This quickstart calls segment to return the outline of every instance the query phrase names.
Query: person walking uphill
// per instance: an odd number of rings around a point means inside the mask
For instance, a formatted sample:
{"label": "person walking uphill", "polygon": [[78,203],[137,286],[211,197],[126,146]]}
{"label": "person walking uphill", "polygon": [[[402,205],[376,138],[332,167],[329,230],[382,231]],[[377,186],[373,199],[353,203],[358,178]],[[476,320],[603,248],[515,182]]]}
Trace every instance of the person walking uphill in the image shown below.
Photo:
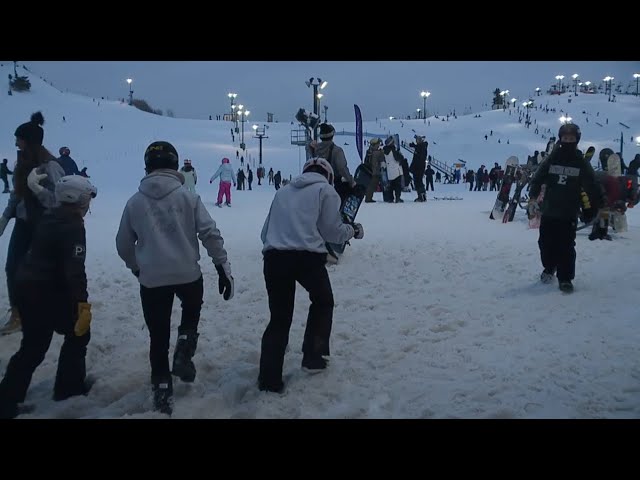
{"label": "person walking uphill", "polygon": [[29,251],[18,269],[16,277],[18,307],[21,314],[23,335],[19,350],[11,358],[0,386],[0,418],[13,418],[19,414],[18,405],[24,401],[35,369],[42,363],[49,348],[54,331],[65,336],[60,352],[54,386],[54,401],[61,401],[73,396],[86,394],[90,387],[86,382],[85,356],[90,338],[91,306],[88,302],[87,281],[85,267],[86,250],[84,218],[88,210],[91,200],[97,196],[97,189],[85,178],[78,176],[64,176],[55,184],[55,197],[59,205],[43,214],[35,230]]}
{"label": "person walking uphill", "polygon": [[211,178],[210,183],[218,177],[220,177],[219,189],[217,199],[216,206],[221,207],[223,195],[226,197],[226,205],[230,207],[231,205],[231,184],[236,185],[236,177],[229,159],[224,157],[220,166]]}
{"label": "person walking uphill", "polygon": [[320,125],[319,132],[320,143],[313,141],[307,147],[312,157],[318,157],[325,158],[329,163],[335,173],[334,186],[342,201],[349,195],[356,184],[348,168],[347,161],[343,149],[334,143],[335,128],[331,124],[324,123]]}
{"label": "person walking uphill", "polygon": [[[585,191],[591,200],[596,202],[592,211],[597,211],[597,207],[606,206],[606,199],[601,185],[596,181],[594,170],[577,148],[581,135],[579,127],[574,124],[565,124],[560,127],[558,135],[560,141],[549,156],[539,165],[531,181],[529,211],[535,210],[537,206],[536,200],[541,190],[542,185],[546,185],[545,195],[540,209],[542,214],[538,242],[542,264],[544,269],[540,276],[542,283],[550,283],[556,274],[560,290],[567,293],[572,292],[576,257],[575,244],[577,220],[581,204],[581,188]],[[608,209],[602,208],[599,214],[608,219]]]}
{"label": "person walking uphill", "polygon": [[35,228],[45,210],[53,207],[56,203],[54,190],[55,184],[64,174],[62,167],[55,161],[55,157],[43,146],[44,132],[42,127],[44,119],[40,111],[31,115],[31,121],[20,125],[15,132],[15,142],[18,149],[13,181],[14,189],[10,194],[6,208],[0,217],[0,235],[1,237],[10,219],[16,218],[9,242],[6,260],[7,291],[10,304],[10,318],[0,330],[0,334],[4,335],[20,331],[21,325],[20,313],[17,304],[17,290],[15,283],[17,269],[29,249]]}
{"label": "person walking uphill", "polygon": [[10,193],[9,185],[8,180],[8,175],[13,175],[13,173],[8,167],[8,161],[5,157],[0,165],[0,179],[4,184],[4,189],[2,193]]}
{"label": "person walking uphill", "polygon": [[360,240],[364,235],[363,226],[355,222],[352,226],[343,222],[339,212],[340,198],[331,184],[333,180],[333,169],[324,158],[312,158],[304,164],[303,173],[276,193],[261,232],[261,239],[263,243],[264,274],[269,303],[270,319],[262,338],[258,387],[262,391],[282,392],[284,388],[282,376],[284,358],[293,316],[296,282],[308,291],[311,302],[308,314],[302,349],[303,353],[302,368],[312,372],[320,372],[326,368],[328,362],[324,357],[330,354],[329,346],[334,304],[330,280],[325,266],[327,254],[326,243],[343,243],[354,237]]}
{"label": "person walking uphill", "polygon": [[[194,382],[196,371],[193,361],[199,335],[197,331],[203,299],[203,276],[198,262],[200,258],[198,243],[199,238],[214,264],[219,276],[218,290],[226,301],[234,297],[234,283],[222,236],[198,195],[182,187],[184,179],[178,168],[178,152],[169,142],[153,142],[146,150],[144,156],[146,175],[140,182],[139,191],[130,198],[125,207],[116,238],[117,253],[139,281],[143,314],[150,336],[151,379],[155,410],[171,415],[173,390],[171,373],[185,382]],[[172,306],[175,294],[181,300],[182,312],[171,372],[168,361]]]}

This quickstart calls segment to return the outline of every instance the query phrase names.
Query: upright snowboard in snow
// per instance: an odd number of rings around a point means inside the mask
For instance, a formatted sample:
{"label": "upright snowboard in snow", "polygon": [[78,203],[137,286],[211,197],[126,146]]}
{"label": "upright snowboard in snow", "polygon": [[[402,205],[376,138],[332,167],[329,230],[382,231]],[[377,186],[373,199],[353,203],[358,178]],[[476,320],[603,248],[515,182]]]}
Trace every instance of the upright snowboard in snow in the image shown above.
{"label": "upright snowboard in snow", "polygon": [[502,218],[506,206],[509,200],[511,187],[514,179],[516,166],[518,165],[518,159],[516,156],[512,156],[507,159],[503,181],[494,206],[490,214],[490,219]]}

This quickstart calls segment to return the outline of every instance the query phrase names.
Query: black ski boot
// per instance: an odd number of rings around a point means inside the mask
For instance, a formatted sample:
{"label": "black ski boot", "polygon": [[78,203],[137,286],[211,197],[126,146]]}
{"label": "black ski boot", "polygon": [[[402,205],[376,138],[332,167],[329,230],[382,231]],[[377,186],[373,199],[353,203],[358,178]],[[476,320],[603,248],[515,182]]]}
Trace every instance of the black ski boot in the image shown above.
{"label": "black ski boot", "polygon": [[173,407],[173,397],[172,380],[170,374],[169,376],[158,378],[152,378],[153,404],[154,410],[164,414],[171,415]]}
{"label": "black ski boot", "polygon": [[559,284],[559,288],[562,292],[567,293],[572,293],[574,290],[574,288],[571,281],[560,281]]}
{"label": "black ski boot", "polygon": [[196,350],[199,334],[192,330],[186,331],[178,336],[177,342],[174,354],[172,373],[180,378],[184,382],[192,382],[195,380],[196,372],[195,366],[192,360]]}

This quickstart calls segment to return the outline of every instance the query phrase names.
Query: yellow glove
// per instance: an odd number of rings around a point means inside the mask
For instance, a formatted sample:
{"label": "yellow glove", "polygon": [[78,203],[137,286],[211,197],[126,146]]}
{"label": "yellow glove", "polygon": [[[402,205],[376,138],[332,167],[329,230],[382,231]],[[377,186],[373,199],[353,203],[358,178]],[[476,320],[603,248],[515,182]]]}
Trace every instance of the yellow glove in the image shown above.
{"label": "yellow glove", "polygon": [[78,318],[76,322],[74,327],[74,331],[76,336],[83,336],[88,332],[92,318],[91,309],[91,304],[84,302],[80,302],[78,305]]}

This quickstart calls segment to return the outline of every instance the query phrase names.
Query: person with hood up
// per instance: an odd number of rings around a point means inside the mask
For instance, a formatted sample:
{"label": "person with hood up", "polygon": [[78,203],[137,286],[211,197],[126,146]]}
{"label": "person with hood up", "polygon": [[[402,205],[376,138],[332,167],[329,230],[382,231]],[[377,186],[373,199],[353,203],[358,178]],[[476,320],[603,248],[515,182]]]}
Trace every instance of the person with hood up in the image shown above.
{"label": "person with hood up", "polygon": [[335,173],[327,160],[315,157],[305,163],[302,174],[276,192],[261,232],[263,248],[265,282],[269,300],[270,320],[262,338],[258,384],[260,390],[281,393],[284,388],[282,375],[283,365],[294,309],[296,281],[308,291],[311,302],[308,315],[302,348],[303,353],[302,368],[313,373],[322,372],[327,366],[327,358],[330,353],[329,345],[334,305],[331,283],[326,269],[327,253],[326,243],[343,243],[352,238],[361,239],[364,235],[363,227],[358,222],[352,225],[344,223],[339,212],[341,199],[331,184]]}
{"label": "person with hood up", "polygon": [[[193,361],[199,335],[198,331],[204,288],[203,276],[199,264],[200,255],[198,238],[213,261],[218,274],[218,290],[226,301],[234,297],[234,285],[223,237],[198,195],[183,188],[184,178],[178,170],[178,152],[169,142],[159,141],[148,145],[144,156],[146,176],[141,180],[138,191],[127,201],[116,238],[117,253],[140,283],[140,295],[144,319],[150,335],[150,347],[151,379],[154,409],[166,414],[172,414],[173,390],[171,373],[185,382],[194,382],[196,371]],[[172,306],[175,295],[181,300],[182,314],[173,360],[173,368],[169,369],[169,352]]]}
{"label": "person with hood up", "polygon": [[224,157],[221,164],[210,180],[210,184],[218,177],[220,177],[219,189],[217,199],[216,206],[221,207],[223,195],[226,197],[226,205],[230,207],[231,205],[231,184],[236,185],[236,177],[229,159]]}

